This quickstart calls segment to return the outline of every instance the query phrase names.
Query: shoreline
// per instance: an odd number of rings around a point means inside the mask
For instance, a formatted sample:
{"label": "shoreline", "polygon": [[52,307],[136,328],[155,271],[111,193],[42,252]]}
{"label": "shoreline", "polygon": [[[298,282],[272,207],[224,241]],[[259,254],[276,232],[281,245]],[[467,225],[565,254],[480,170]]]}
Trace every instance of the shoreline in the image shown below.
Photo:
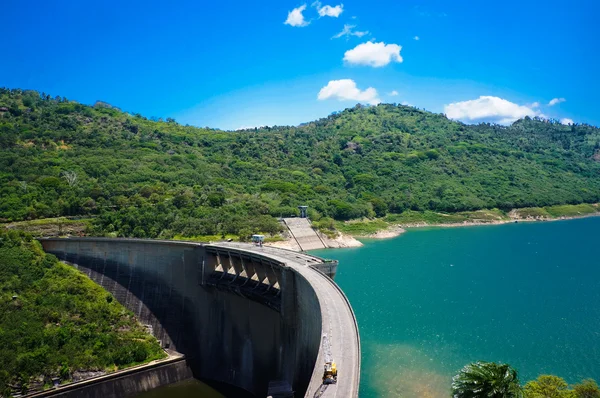
{"label": "shoreline", "polygon": [[403,225],[397,224],[378,231],[372,234],[362,235],[354,235],[355,238],[372,239],[389,239],[397,237],[401,235],[406,232],[408,232],[406,228],[410,228],[410,226]]}
{"label": "shoreline", "polygon": [[[509,214],[511,218],[507,219],[490,220],[482,221],[473,220],[454,223],[431,223],[421,222],[400,224],[392,224],[387,227],[370,234],[351,234],[339,232],[339,235],[334,239],[329,238],[319,232],[317,232],[328,246],[327,249],[360,247],[365,245],[358,239],[374,240],[397,238],[411,229],[424,228],[451,228],[502,225],[507,224],[514,224],[524,222],[545,222],[562,221],[595,217],[600,217],[600,211],[593,213],[583,214],[571,216],[563,216],[551,218],[545,217],[520,217],[512,210]],[[290,237],[286,240],[265,244],[269,246],[284,248],[296,251],[300,251],[298,246]]]}
{"label": "shoreline", "polygon": [[449,228],[479,226],[500,225],[524,222],[543,222],[562,221],[587,218],[600,216],[600,204],[591,204],[598,209],[597,212],[574,215],[566,215],[554,217],[532,216],[520,216],[518,212],[525,209],[514,209],[507,213],[509,218],[490,220],[481,220],[475,219],[452,223],[428,223],[424,221],[411,223],[391,223],[388,227],[381,229],[374,233],[368,234],[359,234],[351,235],[356,238],[371,239],[387,239],[397,237],[411,229],[418,228]]}
{"label": "shoreline", "polygon": [[[338,235],[331,238],[320,231],[316,231],[323,243],[329,248],[350,248],[363,246],[362,240],[369,240],[390,239],[398,237],[409,230],[419,228],[450,228],[497,225],[524,222],[539,222],[569,220],[600,216],[600,202],[576,205],[560,205],[541,208],[516,208],[506,213],[495,209],[484,209],[470,212],[454,213],[464,218],[455,222],[441,222],[440,216],[451,217],[453,213],[415,212],[407,218],[417,219],[413,222],[387,221],[386,218],[391,219],[399,215],[390,214],[383,218],[369,219],[365,218],[347,221],[343,224],[363,224],[363,228],[350,228],[346,229],[340,226],[333,230]],[[47,236],[84,234],[84,225],[91,219],[68,219],[64,216],[56,218],[14,222],[0,223],[1,229],[18,229]],[[296,241],[290,236],[284,233],[281,240],[265,243],[266,246],[281,248],[300,252],[301,250]],[[564,208],[554,212],[568,211],[574,214],[578,207],[584,206],[580,214],[552,216],[547,209],[560,206]],[[433,216],[435,222],[428,222],[424,220]],[[418,221],[422,217],[423,221]]]}
{"label": "shoreline", "polygon": [[[347,248],[360,247],[365,245],[357,239],[357,237],[351,235],[340,233],[336,238],[332,239],[318,231],[316,232],[327,246],[325,249]],[[267,246],[291,250],[299,252],[301,251],[299,245],[290,235],[283,240],[275,242],[268,242],[263,245]]]}
{"label": "shoreline", "polygon": [[398,224],[403,228],[407,229],[432,227],[441,228],[453,228],[458,227],[481,226],[501,225],[508,224],[514,224],[524,222],[545,222],[564,221],[596,217],[600,216],[600,212],[586,214],[573,216],[563,216],[552,218],[540,217],[542,218],[521,218],[517,217],[503,220],[481,221],[464,221],[461,223],[436,223],[432,224],[422,223]]}

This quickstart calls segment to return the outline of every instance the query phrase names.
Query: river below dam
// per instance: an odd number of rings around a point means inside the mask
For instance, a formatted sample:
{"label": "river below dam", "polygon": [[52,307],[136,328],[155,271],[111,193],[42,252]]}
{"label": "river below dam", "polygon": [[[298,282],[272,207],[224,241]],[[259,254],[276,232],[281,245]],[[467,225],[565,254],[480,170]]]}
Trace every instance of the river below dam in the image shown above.
{"label": "river below dam", "polygon": [[542,374],[555,374],[573,383],[589,377],[600,380],[600,216],[576,220],[451,228],[412,229],[397,238],[386,240],[369,240],[360,248],[315,251],[310,253],[341,261],[336,280],[347,295],[356,313],[361,334],[362,352],[361,398],[388,397],[450,397],[451,378],[465,364],[477,360],[506,362],[516,367],[523,383]]}
{"label": "river below dam", "polygon": [[164,386],[136,395],[136,398],[225,398],[224,396],[203,382],[194,379],[190,379],[184,381]]}

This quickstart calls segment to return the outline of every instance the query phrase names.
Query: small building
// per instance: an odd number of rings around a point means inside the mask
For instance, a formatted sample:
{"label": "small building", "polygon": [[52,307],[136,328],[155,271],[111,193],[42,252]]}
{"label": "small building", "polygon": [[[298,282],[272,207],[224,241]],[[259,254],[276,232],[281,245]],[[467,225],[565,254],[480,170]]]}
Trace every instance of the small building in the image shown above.
{"label": "small building", "polygon": [[307,218],[307,210],[308,206],[298,206],[298,208],[300,211],[300,218]]}

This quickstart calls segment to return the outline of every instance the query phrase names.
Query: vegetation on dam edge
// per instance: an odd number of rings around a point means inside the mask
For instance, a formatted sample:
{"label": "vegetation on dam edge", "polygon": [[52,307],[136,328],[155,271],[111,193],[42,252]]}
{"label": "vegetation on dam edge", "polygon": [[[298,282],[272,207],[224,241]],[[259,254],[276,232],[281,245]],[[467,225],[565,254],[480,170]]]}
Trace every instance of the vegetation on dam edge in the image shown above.
{"label": "vegetation on dam edge", "polygon": [[44,253],[39,243],[23,232],[0,232],[0,396],[10,396],[10,392],[22,392],[52,384],[52,378],[60,378],[61,383],[70,380],[79,372],[100,371],[111,371],[165,357],[158,342],[113,296],[76,269],[58,261],[55,256]]}

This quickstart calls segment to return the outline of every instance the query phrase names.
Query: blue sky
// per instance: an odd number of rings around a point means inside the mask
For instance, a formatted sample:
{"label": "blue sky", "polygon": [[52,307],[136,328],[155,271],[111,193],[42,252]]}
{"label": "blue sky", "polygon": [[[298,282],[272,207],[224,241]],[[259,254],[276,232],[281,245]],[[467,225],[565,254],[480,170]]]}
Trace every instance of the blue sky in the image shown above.
{"label": "blue sky", "polygon": [[[300,124],[359,103],[393,102],[406,103],[435,112],[442,112],[467,122],[492,121],[507,123],[526,114],[600,125],[600,45],[599,2],[595,0],[501,1],[384,1],[323,1],[319,3],[280,0],[215,2],[201,1],[40,1],[9,0],[2,5],[0,86],[34,89],[89,104],[101,99],[127,111],[151,116],[176,118],[180,123],[229,129],[266,125]],[[346,26],[351,34],[335,38]]]}

